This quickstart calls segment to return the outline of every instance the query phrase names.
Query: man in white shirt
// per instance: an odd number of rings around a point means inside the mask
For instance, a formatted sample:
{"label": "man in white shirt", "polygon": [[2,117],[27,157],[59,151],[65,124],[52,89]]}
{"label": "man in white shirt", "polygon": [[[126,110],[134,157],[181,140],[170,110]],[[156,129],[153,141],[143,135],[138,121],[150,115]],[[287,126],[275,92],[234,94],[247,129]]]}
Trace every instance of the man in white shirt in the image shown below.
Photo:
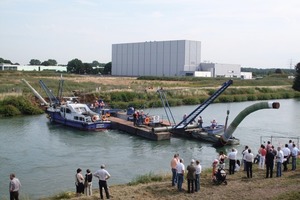
{"label": "man in white shirt", "polygon": [[292,169],[293,171],[296,170],[296,165],[297,157],[299,154],[299,150],[293,142],[293,148],[291,152],[292,160]]}
{"label": "man in white shirt", "polygon": [[232,147],[232,151],[228,154],[229,164],[229,174],[234,174],[235,168],[237,157],[237,150],[233,148]]}
{"label": "man in white shirt", "polygon": [[10,185],[9,183],[10,199],[13,200],[18,200],[19,198],[19,192],[21,185],[21,184],[18,178],[16,178],[14,173],[10,174]]}
{"label": "man in white shirt", "polygon": [[285,146],[282,150],[284,156],[283,163],[283,167],[284,167],[283,171],[287,171],[289,169],[287,167],[288,161],[290,154],[291,153],[289,147],[288,149],[288,144],[285,144]]}
{"label": "man in white shirt", "polygon": [[281,151],[281,147],[278,147],[277,150],[276,160],[277,166],[277,175],[275,176],[280,177],[281,177],[282,173],[281,166],[283,162],[284,155],[282,149]]}
{"label": "man in white shirt", "polygon": [[107,185],[107,179],[109,179],[111,177],[107,170],[105,170],[105,165],[103,164],[99,167],[102,169],[97,170],[94,174],[95,177],[99,178],[99,185],[100,195],[100,199],[103,199],[103,194],[102,189],[104,188],[107,200],[108,199],[110,199],[110,196]]}
{"label": "man in white shirt", "polygon": [[247,178],[252,178],[252,169],[253,157],[254,157],[252,152],[251,154],[251,149],[248,149],[248,153],[246,153],[244,158],[246,162],[246,168],[247,174]]}
{"label": "man in white shirt", "polygon": [[202,171],[202,166],[200,165],[200,161],[198,160],[196,160],[196,167],[195,165],[196,170],[196,174],[195,187],[195,192],[201,191],[200,190],[200,175]]}
{"label": "man in white shirt", "polygon": [[183,163],[183,159],[180,159],[180,161],[177,165],[176,167],[177,173],[177,186],[179,191],[182,191],[182,186],[184,178],[185,167]]}

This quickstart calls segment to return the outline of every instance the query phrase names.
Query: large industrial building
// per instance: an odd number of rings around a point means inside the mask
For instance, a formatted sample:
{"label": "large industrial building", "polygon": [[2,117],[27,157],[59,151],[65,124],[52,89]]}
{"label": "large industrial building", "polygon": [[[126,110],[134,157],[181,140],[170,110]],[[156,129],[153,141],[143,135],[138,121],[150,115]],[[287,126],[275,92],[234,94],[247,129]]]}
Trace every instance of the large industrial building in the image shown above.
{"label": "large industrial building", "polygon": [[119,76],[186,76],[209,77],[234,77],[238,78],[241,77],[241,66],[236,64],[203,63],[201,63],[201,41],[181,40],[176,40],[174,41],[155,41],[135,43],[113,44],[112,47],[112,75]]}
{"label": "large industrial building", "polygon": [[174,41],[155,41],[136,43],[112,44],[112,75],[121,76],[184,76],[188,73],[193,73],[199,67],[201,60],[201,42],[197,41],[183,40],[178,40]]}

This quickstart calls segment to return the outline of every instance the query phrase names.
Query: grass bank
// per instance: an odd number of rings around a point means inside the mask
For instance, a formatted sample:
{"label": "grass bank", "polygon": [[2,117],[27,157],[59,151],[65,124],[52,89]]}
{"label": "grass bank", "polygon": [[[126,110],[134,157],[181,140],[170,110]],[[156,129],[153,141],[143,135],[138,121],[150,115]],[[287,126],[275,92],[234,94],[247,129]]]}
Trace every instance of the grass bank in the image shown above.
{"label": "grass bank", "polygon": [[[201,175],[201,183],[200,192],[190,194],[186,192],[187,188],[187,180],[184,181],[183,186],[184,192],[178,192],[176,188],[171,186],[171,175],[157,175],[150,173],[150,174],[138,177],[130,183],[122,185],[114,185],[110,187],[111,199],[122,200],[136,199],[138,200],[142,199],[151,200],[155,199],[166,200],[182,199],[186,200],[203,199],[209,199],[213,200],[224,199],[254,199],[291,200],[300,199],[300,170],[284,172],[282,177],[276,177],[276,169],[273,173],[273,178],[265,179],[265,170],[258,169],[256,164],[253,165],[253,178],[250,179],[246,178],[246,174],[244,171],[240,171],[232,175],[227,175],[228,185],[214,185],[211,180],[211,169],[204,170]],[[44,200],[71,199],[78,200],[94,200],[99,199],[99,193],[96,186],[94,185],[95,190],[93,196],[89,197],[82,196],[80,197],[75,197],[75,192],[66,192],[50,197],[40,199]],[[298,160],[298,167],[299,165],[299,158]]]}

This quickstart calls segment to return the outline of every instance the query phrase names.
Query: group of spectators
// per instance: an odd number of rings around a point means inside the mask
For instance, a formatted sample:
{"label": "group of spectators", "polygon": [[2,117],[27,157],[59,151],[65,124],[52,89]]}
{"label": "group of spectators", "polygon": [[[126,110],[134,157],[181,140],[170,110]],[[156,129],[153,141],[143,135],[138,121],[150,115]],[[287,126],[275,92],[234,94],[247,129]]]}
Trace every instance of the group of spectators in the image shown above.
{"label": "group of spectators", "polygon": [[[291,170],[296,170],[296,161],[299,154],[299,150],[293,142],[289,139],[289,143],[284,145],[284,148],[280,147],[280,146],[276,148],[272,145],[270,141],[267,142],[266,146],[262,143],[258,151],[258,153],[255,158],[252,151],[247,145],[242,152],[242,161],[243,169],[246,173],[248,178],[252,178],[252,167],[253,163],[257,163],[259,169],[266,169],[266,178],[273,178],[273,172],[275,165],[276,167],[276,176],[281,177],[283,171],[288,171],[288,165],[290,162],[292,166]],[[239,170],[240,166],[240,162],[237,158],[237,150],[233,148],[230,153],[226,155],[221,151],[219,154],[219,159],[213,162],[218,164],[221,168],[225,169],[225,159],[229,159],[229,175],[234,174],[234,172]],[[281,169],[283,165],[283,170]]]}
{"label": "group of spectators", "polygon": [[178,191],[183,191],[182,186],[185,175],[186,170],[188,172],[186,173],[188,193],[192,193],[200,191],[200,176],[202,169],[199,159],[195,161],[193,158],[190,163],[185,170],[184,160],[183,159],[179,157],[179,154],[175,154],[171,161],[172,179],[172,186],[174,186],[177,184]]}
{"label": "group of spectators", "polygon": [[107,199],[110,199],[110,196],[107,183],[107,179],[109,179],[111,175],[109,173],[105,168],[105,166],[103,163],[100,167],[99,171],[98,169],[93,175],[89,169],[86,170],[85,178],[81,173],[83,171],[79,168],[77,169],[75,177],[76,193],[77,196],[81,196],[79,195],[84,194],[87,196],[91,196],[92,194],[92,180],[93,176],[98,178],[99,179],[99,183],[100,199],[103,199],[103,188]]}

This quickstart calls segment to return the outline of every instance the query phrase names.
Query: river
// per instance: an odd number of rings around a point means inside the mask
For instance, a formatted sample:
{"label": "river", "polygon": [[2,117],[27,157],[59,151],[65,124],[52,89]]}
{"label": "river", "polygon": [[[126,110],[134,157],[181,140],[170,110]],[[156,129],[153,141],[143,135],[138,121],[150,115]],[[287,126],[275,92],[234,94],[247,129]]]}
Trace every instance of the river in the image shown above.
{"label": "river", "polygon": [[[228,146],[218,150],[208,143],[180,138],[173,138],[169,141],[152,141],[115,130],[100,132],[85,132],[55,124],[50,124],[44,113],[43,115],[22,117],[6,118],[0,120],[0,199],[8,199],[9,174],[13,171],[22,183],[21,194],[30,199],[36,199],[69,190],[74,191],[75,172],[78,167],[83,168],[83,175],[88,167],[94,173],[103,162],[112,176],[109,181],[109,185],[128,183],[138,176],[150,173],[170,173],[170,160],[176,152],[184,159],[186,164],[192,159],[200,159],[202,166],[208,169],[220,150],[227,152],[232,148]],[[269,136],[275,136],[272,141],[275,146],[282,145],[287,142],[289,138],[300,136],[300,101],[296,99],[287,100],[274,100],[280,102],[280,109],[266,109],[257,111],[247,116],[237,128],[233,135],[240,139],[241,144],[234,147],[239,151],[238,155],[240,159],[242,150],[246,144],[256,153],[260,145],[260,141],[265,142],[269,140]],[[201,113],[204,121],[204,125],[208,125],[212,119],[216,119],[220,124],[224,124],[227,110],[230,110],[229,124],[241,110],[257,102],[242,102],[240,103],[224,103],[212,104]],[[178,124],[184,113],[188,114],[198,106],[181,106],[170,108]],[[143,110],[152,115],[165,116],[164,109],[160,108]],[[98,186],[95,178],[93,182],[94,188]]]}

